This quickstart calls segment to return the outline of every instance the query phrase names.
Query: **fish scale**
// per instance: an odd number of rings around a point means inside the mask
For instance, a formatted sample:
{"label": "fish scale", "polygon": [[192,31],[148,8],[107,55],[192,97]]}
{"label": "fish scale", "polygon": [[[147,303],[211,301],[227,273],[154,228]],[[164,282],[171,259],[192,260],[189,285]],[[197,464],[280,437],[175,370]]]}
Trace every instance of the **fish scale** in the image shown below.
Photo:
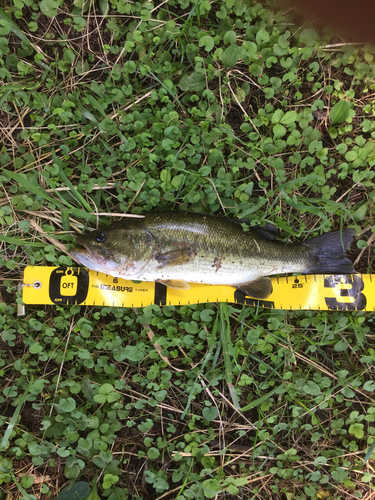
{"label": "fish scale", "polygon": [[266,233],[261,234],[257,228],[251,228],[245,232],[239,220],[180,211],[147,213],[144,218],[127,218],[118,223],[78,236],[77,241],[84,249],[75,248],[70,253],[80,263],[88,268],[114,276],[133,280],[160,281],[173,288],[189,288],[188,282],[211,284],[232,285],[257,298],[267,298],[273,290],[268,276],[277,274],[294,273],[355,273],[350,260],[345,257],[345,253],[353,238],[354,231],[350,229],[327,233],[301,244],[289,245],[268,238]]}

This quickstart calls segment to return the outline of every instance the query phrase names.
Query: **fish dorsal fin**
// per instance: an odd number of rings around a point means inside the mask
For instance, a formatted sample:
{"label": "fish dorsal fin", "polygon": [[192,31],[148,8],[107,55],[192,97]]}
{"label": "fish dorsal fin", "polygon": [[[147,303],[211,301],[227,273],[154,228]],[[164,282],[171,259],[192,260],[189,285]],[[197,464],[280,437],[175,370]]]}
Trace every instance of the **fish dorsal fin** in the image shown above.
{"label": "fish dorsal fin", "polygon": [[236,285],[236,288],[242,291],[253,298],[262,299],[267,299],[271,294],[273,290],[271,279],[267,277],[261,277],[249,282]]}
{"label": "fish dorsal fin", "polygon": [[168,287],[175,289],[183,290],[187,290],[191,288],[190,287],[189,283],[184,280],[156,280],[160,283],[163,284]]}
{"label": "fish dorsal fin", "polygon": [[275,240],[279,238],[279,228],[276,226],[268,222],[266,222],[264,226],[256,225],[251,225],[250,219],[238,219],[235,223],[246,224],[249,226],[249,231],[255,235],[265,240]]}

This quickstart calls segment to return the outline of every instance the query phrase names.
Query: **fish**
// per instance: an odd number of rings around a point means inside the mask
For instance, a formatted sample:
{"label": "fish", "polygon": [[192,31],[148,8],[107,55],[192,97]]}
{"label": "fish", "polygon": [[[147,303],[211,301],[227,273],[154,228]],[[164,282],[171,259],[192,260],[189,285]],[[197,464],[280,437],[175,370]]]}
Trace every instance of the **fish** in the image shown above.
{"label": "fish", "polygon": [[146,213],[145,218],[127,218],[119,222],[77,236],[76,242],[84,248],[74,248],[69,252],[79,264],[93,270],[115,277],[131,280],[160,282],[171,288],[186,290],[190,288],[190,283],[199,283],[211,285],[229,285],[256,299],[266,299],[272,294],[272,283],[269,276],[291,273],[308,274],[354,274],[355,270],[351,261],[345,255],[354,237],[354,230],[350,228],[326,233],[299,244],[289,244],[277,241],[278,229],[274,226],[243,228],[244,220],[180,211]]}

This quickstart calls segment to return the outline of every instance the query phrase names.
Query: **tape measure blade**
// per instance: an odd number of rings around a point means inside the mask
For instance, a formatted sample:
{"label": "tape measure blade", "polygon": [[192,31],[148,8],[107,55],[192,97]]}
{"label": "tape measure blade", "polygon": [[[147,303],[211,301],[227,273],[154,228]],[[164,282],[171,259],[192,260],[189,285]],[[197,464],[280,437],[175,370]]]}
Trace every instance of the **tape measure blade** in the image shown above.
{"label": "tape measure blade", "polygon": [[[25,304],[79,304],[88,306],[131,307],[144,307],[144,304],[175,305],[198,304],[212,302],[224,302],[241,304],[264,308],[296,310],[375,310],[375,282],[372,275],[308,275],[272,277],[273,292],[267,300],[258,300],[250,297],[228,285],[216,286],[191,283],[190,290],[176,290],[154,282],[141,282],[125,280],[82,268],[69,267],[27,266],[24,273],[23,300]],[[40,282],[40,287],[34,284]]]}

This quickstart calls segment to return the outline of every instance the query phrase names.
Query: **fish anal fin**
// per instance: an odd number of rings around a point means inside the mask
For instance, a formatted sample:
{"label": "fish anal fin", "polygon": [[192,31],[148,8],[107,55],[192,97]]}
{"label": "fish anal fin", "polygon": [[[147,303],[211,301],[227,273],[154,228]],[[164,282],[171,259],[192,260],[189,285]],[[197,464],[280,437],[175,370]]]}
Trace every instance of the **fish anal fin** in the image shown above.
{"label": "fish anal fin", "polygon": [[156,280],[160,283],[168,287],[175,289],[183,290],[187,290],[191,288],[190,287],[189,283],[184,280],[177,280],[173,279],[175,280]]}
{"label": "fish anal fin", "polygon": [[267,299],[271,294],[273,290],[272,282],[270,278],[266,277],[260,277],[252,281],[235,285],[237,289],[242,291],[253,298],[262,299]]}

